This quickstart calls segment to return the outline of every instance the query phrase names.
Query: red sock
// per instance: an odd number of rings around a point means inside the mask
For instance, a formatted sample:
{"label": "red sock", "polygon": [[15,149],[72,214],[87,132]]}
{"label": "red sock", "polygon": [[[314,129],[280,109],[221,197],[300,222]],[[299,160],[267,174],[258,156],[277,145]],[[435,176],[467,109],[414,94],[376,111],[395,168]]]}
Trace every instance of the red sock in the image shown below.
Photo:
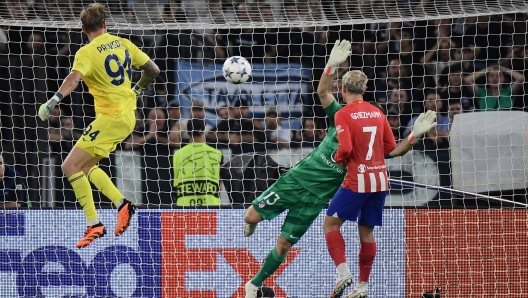
{"label": "red sock", "polygon": [[359,256],[359,277],[358,281],[368,282],[369,278],[372,268],[376,253],[376,242],[362,242],[360,247]]}
{"label": "red sock", "polygon": [[327,246],[328,251],[335,264],[336,268],[339,264],[346,263],[345,246],[345,242],[343,237],[339,230],[335,230],[337,231],[332,231],[326,234],[325,235]]}

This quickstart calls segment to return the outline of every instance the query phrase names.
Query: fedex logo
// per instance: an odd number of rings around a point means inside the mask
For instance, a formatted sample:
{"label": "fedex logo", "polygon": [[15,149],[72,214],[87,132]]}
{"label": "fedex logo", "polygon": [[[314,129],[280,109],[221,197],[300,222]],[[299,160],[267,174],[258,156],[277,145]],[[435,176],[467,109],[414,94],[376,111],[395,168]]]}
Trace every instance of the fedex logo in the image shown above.
{"label": "fedex logo", "polygon": [[[34,211],[0,215],[0,276],[12,282],[0,283],[0,297],[157,297],[241,297],[244,293],[243,285],[258,272],[263,257],[253,255],[244,242],[258,242],[257,239],[244,239],[241,228],[236,240],[225,239],[226,235],[232,235],[233,221],[227,223],[218,217],[221,212],[138,212],[129,230],[121,237],[106,236],[80,251],[73,246],[81,235],[84,221],[82,211],[56,211]],[[286,292],[275,282],[296,258],[301,250],[294,249],[277,272],[266,281],[266,285],[274,289],[278,297],[287,297]],[[115,210],[103,210],[98,213],[108,228],[115,226]]]}

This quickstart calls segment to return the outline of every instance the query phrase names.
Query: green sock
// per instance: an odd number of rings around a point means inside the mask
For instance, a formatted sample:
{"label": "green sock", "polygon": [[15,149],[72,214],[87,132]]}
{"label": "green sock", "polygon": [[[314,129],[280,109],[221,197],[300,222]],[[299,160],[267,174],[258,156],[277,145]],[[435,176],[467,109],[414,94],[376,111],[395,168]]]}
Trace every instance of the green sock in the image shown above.
{"label": "green sock", "polygon": [[262,285],[263,281],[273,274],[279,267],[286,258],[288,254],[286,254],[283,256],[279,256],[275,248],[273,248],[265,259],[264,263],[256,275],[251,281],[252,284],[258,287]]}

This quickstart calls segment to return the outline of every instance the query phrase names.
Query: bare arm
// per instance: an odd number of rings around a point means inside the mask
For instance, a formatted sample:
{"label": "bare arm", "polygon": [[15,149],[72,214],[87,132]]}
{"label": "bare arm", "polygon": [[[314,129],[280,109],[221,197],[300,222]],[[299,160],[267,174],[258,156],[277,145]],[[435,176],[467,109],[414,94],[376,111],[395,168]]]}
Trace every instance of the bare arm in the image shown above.
{"label": "bare arm", "polygon": [[5,203],[0,203],[0,209],[3,209],[18,208],[22,206],[16,202],[3,202]]}
{"label": "bare arm", "polygon": [[317,93],[321,102],[323,108],[325,108],[329,106],[333,103],[334,99],[334,97],[331,91],[332,91],[333,79],[334,79],[336,75],[335,74],[327,75],[323,73],[323,75],[322,75],[318,86]]}
{"label": "bare arm", "polygon": [[476,94],[478,90],[478,85],[475,84],[475,80],[476,81],[480,78],[485,75],[489,68],[487,68],[474,73],[472,74],[474,75],[468,75],[463,78],[465,84],[467,88],[472,88],[473,92]]}
{"label": "bare arm", "polygon": [[125,141],[124,148],[128,150],[131,150],[141,146],[146,142],[151,139],[156,137],[155,133],[150,132],[144,135],[132,135]]}
{"label": "bare arm", "polygon": [[139,69],[143,71],[142,75],[137,85],[138,86],[142,89],[144,89],[148,87],[154,80],[158,75],[160,72],[159,67],[151,60],[149,60],[149,61],[139,68]]}
{"label": "bare arm", "polygon": [[174,124],[170,131],[168,135],[169,143],[172,147],[181,147],[181,127],[180,123],[175,123],[177,124]]}
{"label": "bare arm", "polygon": [[334,98],[331,92],[332,88],[333,80],[336,76],[334,74],[338,66],[349,58],[351,54],[351,43],[345,39],[341,41],[337,40],[331,52],[324,71],[322,75],[318,86],[317,93],[320,99],[323,108],[327,108],[329,106],[334,102]]}
{"label": "bare arm", "polygon": [[408,141],[408,138],[404,138],[404,139],[400,141],[400,142],[396,147],[396,148],[389,153],[389,156],[392,157],[402,156],[406,154],[413,146],[413,144]]}
{"label": "bare arm", "polygon": [[74,70],[66,77],[58,91],[61,94],[65,97],[71,94],[76,88],[82,79],[83,77],[82,73],[78,71]]}
{"label": "bare arm", "polygon": [[512,95],[515,95],[523,86],[524,80],[524,75],[517,71],[514,71],[510,69],[505,67],[501,67],[501,70],[511,75],[513,79],[512,86]]}

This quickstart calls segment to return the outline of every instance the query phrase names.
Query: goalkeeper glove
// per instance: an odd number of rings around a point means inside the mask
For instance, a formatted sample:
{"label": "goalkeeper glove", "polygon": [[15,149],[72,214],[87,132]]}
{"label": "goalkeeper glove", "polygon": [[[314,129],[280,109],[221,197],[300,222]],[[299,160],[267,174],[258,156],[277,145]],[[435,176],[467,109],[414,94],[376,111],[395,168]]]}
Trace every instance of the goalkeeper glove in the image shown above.
{"label": "goalkeeper glove", "polygon": [[140,86],[138,85],[140,84],[136,84],[133,88],[133,89],[136,94],[136,95],[140,95],[144,90],[146,88],[144,88]]}
{"label": "goalkeeper glove", "polygon": [[337,67],[347,59],[351,54],[351,42],[346,40],[337,40],[330,54],[327,65],[325,69],[325,74],[330,75],[334,73]]}
{"label": "goalkeeper glove", "polygon": [[56,92],[54,96],[45,103],[40,106],[38,111],[38,115],[40,119],[44,121],[49,119],[51,112],[54,108],[64,97],[64,95],[59,92]]}
{"label": "goalkeeper glove", "polygon": [[436,112],[430,110],[425,113],[421,113],[414,123],[412,131],[408,138],[408,142],[412,144],[416,143],[418,139],[437,125],[436,120]]}

